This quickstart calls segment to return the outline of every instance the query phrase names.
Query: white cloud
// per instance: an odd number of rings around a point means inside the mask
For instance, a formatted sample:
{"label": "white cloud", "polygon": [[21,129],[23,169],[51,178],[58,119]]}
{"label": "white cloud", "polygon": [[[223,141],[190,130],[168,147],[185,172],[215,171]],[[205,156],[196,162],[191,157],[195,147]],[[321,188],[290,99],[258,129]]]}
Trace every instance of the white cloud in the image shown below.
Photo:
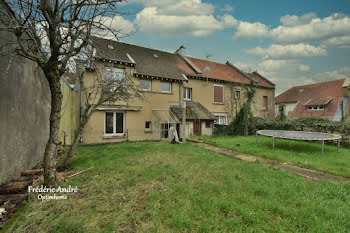
{"label": "white cloud", "polygon": [[283,25],[287,26],[291,26],[304,25],[310,23],[313,19],[317,17],[315,13],[308,13],[301,16],[291,15],[286,15],[281,17],[280,20]]}
{"label": "white cloud", "polygon": [[[330,71],[320,72],[313,74],[306,71],[310,71],[310,67],[300,63],[295,60],[266,60],[262,62],[257,64],[249,63],[236,63],[235,65],[246,72],[257,71],[265,77],[272,82],[276,84],[276,95],[280,95],[279,94],[294,86],[310,84],[320,82],[335,80],[350,78],[350,67],[344,67]],[[305,72],[307,72],[310,75],[305,75]]]}
{"label": "white cloud", "polygon": [[337,37],[331,38],[321,42],[321,45],[326,48],[350,48],[350,35],[348,36]]}
{"label": "white cloud", "polygon": [[[126,36],[134,32],[135,30],[134,24],[131,22],[118,15],[113,16],[115,17],[109,17],[105,16],[101,17],[101,22],[106,26],[117,32],[117,36],[121,37]],[[95,30],[91,33],[94,35],[106,38],[107,39],[116,39],[112,32],[111,32],[104,30],[99,30],[93,29]]]}
{"label": "white cloud", "polygon": [[333,71],[320,72],[315,74],[310,77],[309,78],[314,82],[321,82],[325,81],[334,80],[345,79],[349,77],[350,73],[350,67],[341,67],[340,69],[332,70]]}
{"label": "white cloud", "polygon": [[257,65],[257,69],[266,72],[277,72],[277,71],[282,73],[287,72],[302,71],[306,71],[310,70],[310,67],[307,66],[299,63],[297,60],[287,60],[279,59],[281,60],[276,60],[268,59],[270,60],[265,60],[261,62]]}
{"label": "white cloud", "polygon": [[152,33],[156,33],[160,35],[167,36],[179,36],[188,35],[199,36],[208,35],[212,33],[213,31],[223,29],[223,24],[216,19],[211,15],[195,15],[187,16],[167,15],[163,15],[159,13],[157,7],[149,7],[141,11],[136,17],[135,21],[139,28],[143,32]]}
{"label": "white cloud", "polygon": [[226,4],[221,10],[221,11],[226,12],[231,12],[235,9],[230,5]]}
{"label": "white cloud", "polygon": [[[181,36],[185,35],[200,36],[208,35],[217,30],[222,30],[225,26],[225,24],[217,19],[213,16],[214,8],[213,4],[203,3],[199,0],[167,0],[163,1],[147,0],[132,0],[128,2],[136,2],[143,3],[146,7],[136,15],[135,23],[137,24],[140,31],[150,34],[156,33],[161,36]],[[228,21],[227,23],[233,23]]]}
{"label": "white cloud", "polygon": [[240,21],[238,25],[237,30],[233,36],[234,39],[243,39],[260,38],[268,36],[269,30],[269,28],[265,25],[259,22],[253,23],[246,22],[244,21]]}
{"label": "white cloud", "polygon": [[[350,35],[350,17],[342,14],[333,14],[330,16],[322,19],[318,18],[312,18],[310,22],[305,24],[298,24],[292,23],[285,19],[284,20],[285,23],[288,22],[287,25],[283,25],[278,27],[271,30],[271,36],[273,40],[282,43],[296,43],[303,42],[316,41],[320,42],[332,38],[337,37],[346,36]],[[301,21],[297,19],[296,21]],[[289,18],[292,16],[288,16]]]}
{"label": "white cloud", "polygon": [[246,53],[250,54],[257,55],[264,57],[266,59],[282,59],[301,58],[319,56],[323,56],[327,55],[327,53],[326,49],[320,47],[316,47],[308,44],[304,44],[300,43],[301,44],[282,45],[274,44],[269,47],[270,48],[265,48],[257,47],[252,49],[246,50]]}
{"label": "white cloud", "polygon": [[239,21],[237,19],[230,15],[225,14],[224,16],[220,16],[219,18],[222,23],[223,23],[225,27],[235,27],[239,25]]}
{"label": "white cloud", "polygon": [[309,71],[310,69],[310,67],[306,65],[302,64],[300,64],[299,67],[299,71],[306,72],[304,71]]}

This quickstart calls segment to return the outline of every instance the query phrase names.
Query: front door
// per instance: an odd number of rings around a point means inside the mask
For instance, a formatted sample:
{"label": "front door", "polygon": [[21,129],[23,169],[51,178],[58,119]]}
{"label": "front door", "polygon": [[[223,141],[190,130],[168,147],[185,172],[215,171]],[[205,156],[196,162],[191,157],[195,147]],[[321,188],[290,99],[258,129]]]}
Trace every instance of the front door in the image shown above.
{"label": "front door", "polygon": [[194,135],[201,135],[201,124],[200,120],[194,120],[193,123],[193,131]]}

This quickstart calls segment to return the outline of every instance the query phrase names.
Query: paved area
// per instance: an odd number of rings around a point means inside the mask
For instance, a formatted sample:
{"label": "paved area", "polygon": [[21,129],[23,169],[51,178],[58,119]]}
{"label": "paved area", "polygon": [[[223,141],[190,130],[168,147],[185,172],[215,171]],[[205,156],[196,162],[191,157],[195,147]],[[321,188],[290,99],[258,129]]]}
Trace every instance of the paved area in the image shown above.
{"label": "paved area", "polygon": [[324,179],[331,180],[339,182],[340,181],[350,181],[350,179],[344,177],[318,171],[301,167],[286,163],[284,163],[274,160],[267,159],[257,156],[243,153],[227,149],[221,148],[211,145],[204,143],[204,142],[192,139],[188,139],[188,141],[194,142],[194,145],[213,151],[217,153],[235,158],[241,160],[249,162],[258,162],[276,168],[282,169],[288,172],[311,180],[315,180],[315,181]]}

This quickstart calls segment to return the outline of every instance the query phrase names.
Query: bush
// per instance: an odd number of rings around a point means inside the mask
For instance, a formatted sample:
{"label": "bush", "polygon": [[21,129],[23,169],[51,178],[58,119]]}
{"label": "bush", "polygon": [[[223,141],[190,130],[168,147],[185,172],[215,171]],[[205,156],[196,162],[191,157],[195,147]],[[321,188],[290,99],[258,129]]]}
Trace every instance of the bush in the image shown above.
{"label": "bush", "polygon": [[[251,124],[255,126],[255,128],[251,128],[249,131],[250,136],[251,135],[255,134],[256,130],[281,130],[304,131],[302,130],[310,131],[323,132],[338,133],[346,135],[350,135],[350,123],[340,122],[334,122],[326,118],[314,117],[309,117],[301,118],[293,120],[265,119],[256,117]],[[214,135],[232,135],[232,124],[227,126],[216,126],[214,131]]]}
{"label": "bush", "polygon": [[257,122],[256,125],[258,130],[264,129],[279,130],[308,130],[320,132],[334,132],[350,135],[350,124],[342,122],[333,122],[326,118],[314,117],[304,117],[306,118],[301,118],[293,120],[285,120],[283,121],[275,119],[276,120],[266,120],[261,118],[257,118]]}

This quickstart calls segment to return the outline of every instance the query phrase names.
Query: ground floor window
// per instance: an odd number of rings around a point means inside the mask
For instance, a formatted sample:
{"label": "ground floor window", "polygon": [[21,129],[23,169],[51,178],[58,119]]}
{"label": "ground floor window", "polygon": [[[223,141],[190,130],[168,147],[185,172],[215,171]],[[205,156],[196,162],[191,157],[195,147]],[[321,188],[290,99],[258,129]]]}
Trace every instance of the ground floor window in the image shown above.
{"label": "ground floor window", "polygon": [[222,114],[215,114],[215,119],[214,124],[224,125],[228,124],[226,122],[226,115]]}
{"label": "ground floor window", "polygon": [[168,138],[168,131],[170,127],[169,124],[161,124],[161,137],[164,138]]}
{"label": "ground floor window", "polygon": [[206,128],[211,128],[211,122],[210,121],[206,121],[205,124]]}
{"label": "ground floor window", "polygon": [[105,134],[110,135],[123,135],[125,130],[125,116],[124,112],[105,112]]}

